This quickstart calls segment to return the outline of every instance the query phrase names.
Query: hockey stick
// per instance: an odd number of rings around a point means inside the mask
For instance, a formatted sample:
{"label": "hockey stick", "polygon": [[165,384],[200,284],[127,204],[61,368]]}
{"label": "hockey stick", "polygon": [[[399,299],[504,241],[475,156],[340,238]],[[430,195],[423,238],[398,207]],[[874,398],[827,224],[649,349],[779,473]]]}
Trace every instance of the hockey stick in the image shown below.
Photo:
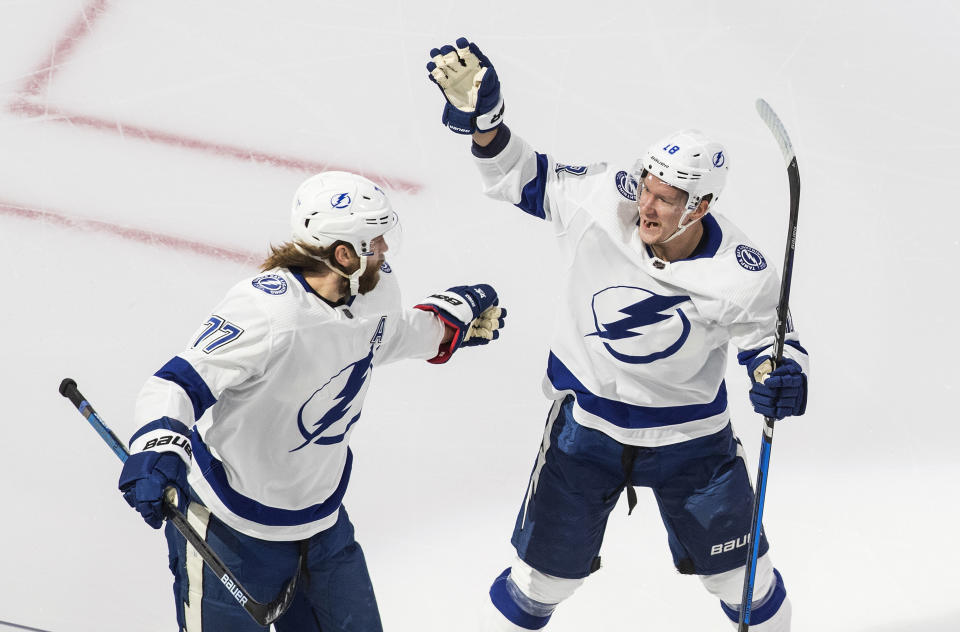
{"label": "hockey stick", "polygon": [[[169,500],[173,487],[168,487],[165,494],[163,511],[166,517],[196,550],[220,581],[236,600],[259,625],[268,626],[277,619],[286,611],[293,599],[300,570],[298,565],[297,573],[287,584],[275,600],[266,604],[254,600],[216,553],[210,548],[202,536],[188,523],[187,519]],[[60,394],[69,399],[95,430],[121,460],[125,462],[129,456],[127,449],[78,390],[76,382],[70,378],[64,378],[59,388]]]}
{"label": "hockey stick", "polygon": [[[756,107],[760,117],[771,131],[780,148],[787,167],[790,193],[790,213],[779,300],[777,307],[777,321],[774,346],[773,368],[781,363],[789,311],[789,299],[795,248],[799,206],[800,182],[796,156],[791,142],[783,124],[767,102],[757,98]],[[765,416],[763,433],[749,541],[750,547],[746,566],[740,612],[738,632],[747,632],[749,627],[764,505],[775,419]]]}

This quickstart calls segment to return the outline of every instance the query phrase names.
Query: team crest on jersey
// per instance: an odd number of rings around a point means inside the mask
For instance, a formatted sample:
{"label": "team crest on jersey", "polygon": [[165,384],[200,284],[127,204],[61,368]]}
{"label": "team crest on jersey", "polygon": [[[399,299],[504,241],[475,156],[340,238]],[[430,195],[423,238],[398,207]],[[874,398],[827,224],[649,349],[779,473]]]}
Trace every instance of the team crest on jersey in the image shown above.
{"label": "team crest on jersey", "polygon": [[621,195],[632,201],[637,201],[637,182],[632,176],[625,171],[621,170],[616,173],[615,180],[617,188]]}
{"label": "team crest on jersey", "polygon": [[586,174],[588,169],[586,166],[576,166],[557,163],[555,167],[555,172],[558,176],[562,172],[577,176],[581,176]]}
{"label": "team crest on jersey", "polygon": [[384,272],[385,273],[391,273],[392,269],[386,261],[383,261],[381,265],[380,266],[380,270]]}
{"label": "team crest on jersey", "polygon": [[765,269],[767,266],[765,259],[759,251],[751,247],[742,244],[737,246],[736,251],[736,257],[739,264],[744,268],[750,271],[759,271]]}
{"label": "team crest on jersey", "polygon": [[298,428],[304,441],[289,451],[294,452],[311,444],[322,445],[331,445],[344,441],[348,431],[360,418],[363,398],[369,383],[368,378],[372,371],[372,361],[375,347],[371,344],[370,352],[362,359],[348,365],[333,376],[319,388],[300,406],[297,416]]}
{"label": "team crest on jersey", "polygon": [[252,280],[252,286],[268,294],[275,295],[280,295],[286,292],[288,286],[286,280],[280,276],[275,274],[268,274],[257,277]]}
{"label": "team crest on jersey", "polygon": [[690,321],[678,305],[689,300],[690,296],[662,296],[643,288],[628,286],[613,286],[600,291],[593,296],[591,306],[593,311],[595,331],[585,335],[599,338],[607,352],[619,361],[630,364],[647,364],[670,356],[678,352],[689,337],[691,330]]}

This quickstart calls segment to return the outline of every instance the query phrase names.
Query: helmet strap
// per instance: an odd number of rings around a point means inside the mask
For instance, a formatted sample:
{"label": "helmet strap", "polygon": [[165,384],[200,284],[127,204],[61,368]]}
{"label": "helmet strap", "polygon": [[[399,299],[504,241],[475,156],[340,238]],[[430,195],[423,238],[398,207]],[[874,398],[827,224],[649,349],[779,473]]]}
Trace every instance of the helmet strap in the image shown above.
{"label": "helmet strap", "polygon": [[325,264],[328,268],[341,277],[349,280],[350,296],[357,295],[359,288],[359,281],[366,268],[367,256],[359,255],[359,267],[354,273],[347,273],[338,268],[330,259],[319,257],[309,252],[297,242],[293,242],[294,247],[302,254]]}
{"label": "helmet strap", "polygon": [[665,240],[658,243],[661,244],[665,244],[669,242],[684,233],[688,228],[696,223],[700,218],[690,221],[687,225],[683,223],[690,214],[698,208],[702,197],[697,197],[689,204],[687,206],[679,221],[677,230],[669,237]]}

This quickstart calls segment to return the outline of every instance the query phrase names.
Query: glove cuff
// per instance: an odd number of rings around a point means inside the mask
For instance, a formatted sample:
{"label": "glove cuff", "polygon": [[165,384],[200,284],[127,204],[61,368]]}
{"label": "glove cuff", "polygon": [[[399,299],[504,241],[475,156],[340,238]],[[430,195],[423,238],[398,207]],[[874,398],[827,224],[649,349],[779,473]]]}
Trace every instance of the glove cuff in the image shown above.
{"label": "glove cuff", "polygon": [[441,322],[455,330],[453,337],[448,343],[441,343],[437,353],[434,357],[427,360],[429,363],[440,364],[446,363],[459,346],[463,339],[465,325],[452,319],[442,310],[431,304],[419,304],[414,308],[434,313]]}
{"label": "glove cuff", "polygon": [[189,469],[192,463],[192,450],[189,437],[181,433],[166,427],[156,427],[150,430],[149,426],[158,422],[152,422],[135,435],[130,445],[130,453],[134,454],[147,451],[162,452],[172,452],[178,455]]}
{"label": "glove cuff", "polygon": [[486,132],[491,130],[501,124],[505,108],[504,99],[500,94],[498,101],[494,107],[484,114],[477,115],[475,122],[476,130],[480,132]]}
{"label": "glove cuff", "polygon": [[425,307],[432,307],[445,313],[459,322],[458,329],[462,329],[472,321],[477,313],[477,306],[469,303],[469,298],[453,292],[447,291],[442,291],[431,294],[420,304],[415,307],[421,308]]}

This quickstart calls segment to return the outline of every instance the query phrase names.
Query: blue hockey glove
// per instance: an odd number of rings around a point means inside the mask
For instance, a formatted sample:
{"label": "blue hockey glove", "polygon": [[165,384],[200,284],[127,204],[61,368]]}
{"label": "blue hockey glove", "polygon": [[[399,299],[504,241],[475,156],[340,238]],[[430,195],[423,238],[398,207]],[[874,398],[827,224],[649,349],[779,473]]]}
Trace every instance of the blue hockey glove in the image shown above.
{"label": "blue hockey glove", "polygon": [[480,284],[469,286],[456,286],[431,295],[415,307],[422,310],[434,312],[442,322],[455,330],[454,336],[446,345],[441,347],[437,356],[428,361],[434,363],[443,363],[461,346],[471,346],[485,344],[499,337],[499,329],[505,325],[506,310],[499,307],[497,293],[490,285]]}
{"label": "blue hockey glove", "polygon": [[147,524],[156,529],[163,524],[163,501],[165,489],[172,486],[176,492],[175,504],[181,511],[186,507],[188,489],[186,460],[192,456],[186,426],[175,420],[163,418],[143,426],[131,439],[131,454],[125,462],[119,479],[118,486],[128,504],[139,512]]}
{"label": "blue hockey glove", "polygon": [[782,359],[781,364],[771,371],[772,362],[769,356],[759,356],[747,365],[752,384],[749,397],[756,413],[778,420],[788,416],[799,416],[805,412],[807,397],[807,379],[798,363],[790,358]]}
{"label": "blue hockey glove", "polygon": [[492,130],[501,123],[504,110],[504,102],[500,92],[500,85],[495,69],[478,47],[464,38],[458,38],[455,46],[447,45],[430,50],[431,61],[427,63],[428,76],[440,89],[447,101],[442,116],[442,123],[456,133],[467,134]]}

